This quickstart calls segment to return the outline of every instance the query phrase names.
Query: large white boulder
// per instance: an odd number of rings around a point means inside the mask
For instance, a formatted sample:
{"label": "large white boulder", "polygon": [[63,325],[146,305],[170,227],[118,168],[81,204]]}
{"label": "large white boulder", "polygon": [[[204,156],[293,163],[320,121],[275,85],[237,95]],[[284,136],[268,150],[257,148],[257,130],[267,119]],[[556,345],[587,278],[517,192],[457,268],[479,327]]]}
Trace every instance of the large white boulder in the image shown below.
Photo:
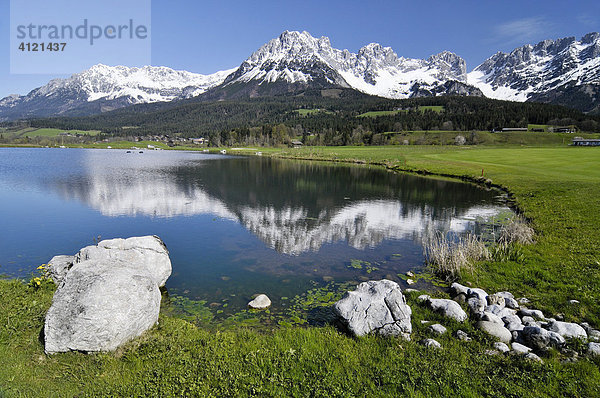
{"label": "large white boulder", "polygon": [[157,322],[160,308],[161,295],[158,286],[147,270],[119,261],[104,262],[93,260],[89,260],[74,265],[70,270],[55,293],[51,306],[46,316],[44,329],[45,351],[50,354],[59,352],[74,351],[92,352],[99,351],[110,351],[144,332]]}
{"label": "large white boulder", "polygon": [[395,282],[386,279],[378,281],[369,281],[359,284],[355,291],[348,292],[334,306],[334,310],[339,320],[348,330],[352,335],[361,336],[371,333],[396,336],[400,335],[406,337],[412,332],[411,317],[412,311],[406,302],[399,285]]}
{"label": "large white boulder", "polygon": [[171,275],[172,269],[169,253],[163,241],[158,236],[144,236],[140,237],[133,237],[125,239],[120,238],[100,241],[97,246],[88,246],[80,250],[75,257],[75,263],[90,260],[94,260],[104,262],[109,261],[120,260],[133,266],[146,268],[159,287],[164,286],[169,276]]}

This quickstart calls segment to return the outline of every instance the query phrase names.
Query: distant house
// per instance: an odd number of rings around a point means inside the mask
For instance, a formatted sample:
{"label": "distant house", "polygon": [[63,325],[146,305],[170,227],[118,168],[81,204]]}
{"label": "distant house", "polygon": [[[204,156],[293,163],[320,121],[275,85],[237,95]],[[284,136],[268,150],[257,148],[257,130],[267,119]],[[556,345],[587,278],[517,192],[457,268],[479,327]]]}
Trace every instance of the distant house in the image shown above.
{"label": "distant house", "polygon": [[509,127],[507,128],[502,128],[502,132],[520,131],[527,132],[528,130],[529,129],[525,128]]}
{"label": "distant house", "polygon": [[572,141],[572,145],[575,146],[600,146],[600,139],[585,139],[581,137],[574,137]]}
{"label": "distant house", "polygon": [[291,144],[292,147],[295,148],[301,148],[303,146],[302,142],[298,141],[292,141]]}
{"label": "distant house", "polygon": [[576,128],[575,126],[553,126],[549,128],[549,131],[553,132],[562,133],[575,133],[577,129]]}
{"label": "distant house", "polygon": [[198,138],[193,138],[189,139],[191,140],[193,144],[202,145],[206,144],[205,143],[205,139],[202,137]]}

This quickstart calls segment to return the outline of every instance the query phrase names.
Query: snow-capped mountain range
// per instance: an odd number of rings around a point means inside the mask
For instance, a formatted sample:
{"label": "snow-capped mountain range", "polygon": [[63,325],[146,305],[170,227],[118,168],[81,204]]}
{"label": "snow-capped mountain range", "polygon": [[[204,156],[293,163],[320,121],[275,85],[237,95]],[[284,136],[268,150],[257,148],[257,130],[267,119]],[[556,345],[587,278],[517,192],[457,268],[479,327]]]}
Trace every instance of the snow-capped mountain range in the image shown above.
{"label": "snow-capped mountain range", "polygon": [[391,98],[442,95],[482,95],[492,98],[516,101],[534,100],[567,104],[576,96],[579,107],[586,111],[591,110],[600,103],[600,33],[589,33],[578,41],[573,37],[554,40],[546,40],[534,45],[526,45],[516,49],[509,54],[498,52],[468,74],[465,60],[448,50],[425,59],[400,58],[391,48],[373,42],[361,48],[357,53],[333,48],[327,37],[315,38],[307,32],[286,31],[258,49],[238,67],[206,75],[160,67],[147,66],[140,68],[98,65],[65,79],[55,79],[23,96],[12,95],[0,100],[0,120],[57,115],[81,115],[101,112],[135,104],[177,100],[201,95],[208,100],[215,99],[272,95],[303,90],[309,88],[351,88],[367,94]]}

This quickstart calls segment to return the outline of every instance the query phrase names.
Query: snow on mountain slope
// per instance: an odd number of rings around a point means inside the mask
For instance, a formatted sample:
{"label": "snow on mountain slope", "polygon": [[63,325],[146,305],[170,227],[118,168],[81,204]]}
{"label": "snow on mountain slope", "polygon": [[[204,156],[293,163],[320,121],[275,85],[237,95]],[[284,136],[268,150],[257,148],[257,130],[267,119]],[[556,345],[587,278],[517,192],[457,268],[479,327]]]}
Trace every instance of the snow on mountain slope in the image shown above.
{"label": "snow on mountain slope", "polygon": [[141,68],[121,66],[109,66],[98,64],[85,71],[73,75],[65,79],[54,79],[44,86],[38,88],[23,96],[12,95],[0,100],[0,121],[3,114],[14,117],[60,115],[79,108],[93,106],[87,105],[100,100],[106,110],[139,103],[148,103],[188,98],[202,94],[209,89],[222,83],[224,79],[236,69],[220,71],[210,75],[197,74],[185,71],[178,71],[165,67],[145,66]]}
{"label": "snow on mountain slope", "polygon": [[578,41],[573,37],[554,40],[546,40],[534,45],[525,45],[514,50],[509,54],[498,52],[468,74],[468,83],[479,88],[487,97],[514,101],[525,101],[537,94],[549,92],[568,85],[600,85],[600,33],[589,33]]}
{"label": "snow on mountain slope", "polygon": [[241,64],[236,73],[227,78],[225,85],[254,82],[260,84],[281,81],[293,84],[327,84],[353,88],[368,94],[392,98],[406,98],[415,94],[413,87],[416,83],[421,90],[425,88],[437,89],[449,80],[466,84],[467,79],[465,60],[450,52],[446,51],[432,56],[426,60],[398,57],[390,47],[384,47],[374,42],[363,47],[356,53],[332,48],[328,37],[315,38],[307,32],[285,31],[277,38],[271,40],[260,48]]}

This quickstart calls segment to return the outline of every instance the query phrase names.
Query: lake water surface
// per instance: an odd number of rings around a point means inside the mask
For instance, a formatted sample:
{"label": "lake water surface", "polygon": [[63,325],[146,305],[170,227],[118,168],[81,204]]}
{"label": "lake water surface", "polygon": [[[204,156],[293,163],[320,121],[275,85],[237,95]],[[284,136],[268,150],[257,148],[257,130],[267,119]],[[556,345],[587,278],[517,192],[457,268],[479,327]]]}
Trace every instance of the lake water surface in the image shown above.
{"label": "lake water surface", "polygon": [[163,238],[170,252],[174,272],[166,284],[169,293],[214,303],[227,303],[230,312],[244,308],[252,294],[266,292],[277,305],[284,299],[329,282],[355,282],[386,277],[404,283],[398,275],[423,267],[422,237],[430,230],[458,233],[479,232],[495,219],[509,212],[501,193],[461,182],[390,173],[380,168],[270,159],[258,157],[237,157],[190,152],[102,150],[70,149],[5,149],[0,150],[0,273],[11,276],[29,277],[38,266],[57,254],[74,254],[82,247],[93,244],[98,235],[103,239],[155,234]]}

